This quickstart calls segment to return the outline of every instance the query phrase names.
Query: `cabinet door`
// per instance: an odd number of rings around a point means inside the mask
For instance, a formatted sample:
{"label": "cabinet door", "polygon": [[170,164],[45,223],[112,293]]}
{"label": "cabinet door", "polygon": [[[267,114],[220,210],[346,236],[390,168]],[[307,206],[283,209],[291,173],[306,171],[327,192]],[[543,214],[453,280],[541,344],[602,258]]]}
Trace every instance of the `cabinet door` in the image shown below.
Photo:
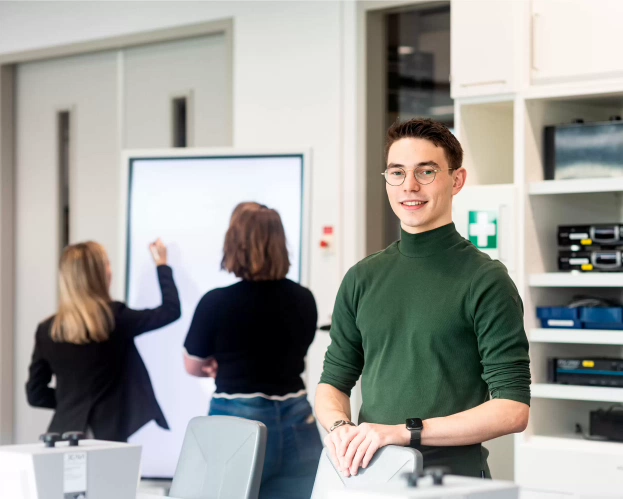
{"label": "cabinet door", "polygon": [[516,86],[515,57],[515,47],[518,29],[517,24],[520,20],[519,12],[524,2],[492,0],[453,0],[451,4],[451,89],[453,98],[492,94],[508,93],[514,91]]}
{"label": "cabinet door", "polygon": [[552,83],[568,81],[623,77],[623,58],[616,54],[620,41],[620,24],[623,17],[623,0],[532,0],[531,35],[531,83]]}
{"label": "cabinet door", "polygon": [[611,498],[620,497],[623,489],[623,454],[621,444],[610,442],[598,442],[566,438],[537,437],[526,445],[520,445],[516,457],[515,482],[524,490],[550,492],[559,492],[561,499],[566,494],[572,494],[576,498]]}

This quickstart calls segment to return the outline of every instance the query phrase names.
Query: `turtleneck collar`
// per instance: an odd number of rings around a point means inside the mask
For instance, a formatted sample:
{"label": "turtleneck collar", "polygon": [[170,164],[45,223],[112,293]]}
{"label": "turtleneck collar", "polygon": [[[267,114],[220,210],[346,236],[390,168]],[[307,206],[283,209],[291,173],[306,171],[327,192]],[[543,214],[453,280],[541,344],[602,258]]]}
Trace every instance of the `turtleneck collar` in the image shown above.
{"label": "turtleneck collar", "polygon": [[398,248],[401,254],[408,257],[417,258],[432,256],[440,253],[464,239],[459,234],[456,230],[454,223],[451,223],[432,230],[416,234],[411,234],[401,229],[401,238],[398,244]]}

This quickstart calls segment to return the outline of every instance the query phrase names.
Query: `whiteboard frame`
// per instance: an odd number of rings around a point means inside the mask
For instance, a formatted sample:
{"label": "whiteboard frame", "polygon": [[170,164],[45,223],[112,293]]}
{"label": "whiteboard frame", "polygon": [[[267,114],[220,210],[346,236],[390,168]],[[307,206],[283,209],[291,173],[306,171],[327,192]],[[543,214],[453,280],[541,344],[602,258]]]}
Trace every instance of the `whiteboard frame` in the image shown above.
{"label": "whiteboard frame", "polygon": [[120,232],[118,253],[121,268],[117,271],[118,278],[114,280],[114,295],[126,301],[126,288],[128,253],[128,242],[130,161],[137,159],[152,159],[208,157],[238,157],[289,156],[301,156],[303,161],[302,212],[300,267],[300,284],[309,288],[310,280],[310,254],[311,202],[312,190],[311,186],[312,150],[308,147],[302,148],[274,149],[209,148],[177,148],[155,149],[130,149],[121,151],[121,173],[119,226]]}

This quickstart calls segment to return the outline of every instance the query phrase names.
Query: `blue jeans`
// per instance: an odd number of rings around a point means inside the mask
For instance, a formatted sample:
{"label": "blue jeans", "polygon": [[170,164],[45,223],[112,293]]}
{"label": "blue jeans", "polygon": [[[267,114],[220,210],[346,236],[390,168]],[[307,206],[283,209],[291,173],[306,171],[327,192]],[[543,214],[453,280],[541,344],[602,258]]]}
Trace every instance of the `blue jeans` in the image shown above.
{"label": "blue jeans", "polygon": [[259,397],[247,399],[232,399],[214,398],[211,402],[209,415],[218,415],[233,416],[263,422],[267,428],[267,445],[259,499],[310,499],[322,447],[320,436],[309,404],[305,396],[282,401],[274,401]]}

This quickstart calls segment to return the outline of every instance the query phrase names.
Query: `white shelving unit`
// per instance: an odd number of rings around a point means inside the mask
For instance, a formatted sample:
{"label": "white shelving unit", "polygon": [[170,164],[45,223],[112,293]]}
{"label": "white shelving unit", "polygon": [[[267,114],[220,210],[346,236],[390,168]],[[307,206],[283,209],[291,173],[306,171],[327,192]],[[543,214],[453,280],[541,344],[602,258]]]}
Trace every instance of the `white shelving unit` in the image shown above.
{"label": "white shelving unit", "polygon": [[588,440],[577,434],[561,434],[563,435],[548,436],[534,435],[527,438],[523,445],[535,448],[549,449],[558,448],[563,451],[610,452],[620,455],[622,451],[621,446],[614,442],[604,441]]}
{"label": "white shelving unit", "polygon": [[529,185],[529,195],[535,195],[566,194],[613,192],[623,191],[623,178],[599,178],[597,179],[589,179],[555,180],[532,182]]}
{"label": "white shelving unit", "polygon": [[552,273],[534,274],[529,275],[529,285],[532,287],[563,287],[567,288],[584,287],[600,288],[605,287],[623,288],[623,273],[602,273],[596,272],[578,273],[550,272]]}
{"label": "white shelving unit", "polygon": [[623,346],[623,331],[619,330],[600,330],[578,329],[537,328],[530,330],[529,339],[531,343],[553,343],[576,344],[599,345],[619,345]]}
{"label": "white shelving unit", "polygon": [[[621,15],[622,2],[608,2],[595,9],[591,0],[576,0],[564,3],[547,0],[519,0],[515,2],[502,2],[499,7],[513,8],[513,29],[505,31],[515,42],[512,48],[499,49],[517,61],[516,71],[506,73],[502,65],[479,65],[481,52],[467,65],[471,50],[465,50],[461,64],[453,69],[452,77],[459,137],[464,149],[470,185],[495,186],[501,191],[510,183],[517,189],[513,232],[517,244],[505,243],[516,251],[516,263],[509,271],[521,292],[525,313],[525,326],[530,344],[532,391],[531,417],[526,431],[514,437],[514,479],[527,490],[546,492],[548,497],[574,497],[579,493],[594,497],[620,497],[623,489],[623,443],[586,441],[573,434],[576,423],[587,427],[590,411],[623,402],[623,388],[590,387],[546,384],[548,358],[581,357],[623,357],[623,331],[552,329],[542,329],[535,313],[538,306],[564,306],[577,295],[593,295],[618,301],[623,301],[623,273],[563,273],[557,271],[558,247],[556,233],[558,225],[609,223],[623,223],[623,178],[589,178],[574,180],[544,180],[544,127],[576,121],[603,122],[623,113],[623,60],[599,54],[601,66],[616,65],[616,71],[598,73],[593,65],[577,65],[577,51],[569,48],[577,39],[575,32],[582,29],[586,36],[576,46],[592,54],[598,40],[611,34],[600,28]],[[460,12],[479,21],[481,12],[489,12],[486,2],[474,0]],[[473,42],[472,23],[463,21],[463,29],[453,31],[454,44]],[[483,46],[500,47],[493,37],[477,41]],[[511,93],[500,91],[498,80],[504,80]],[[486,31],[478,35],[487,38],[492,32]]]}
{"label": "white shelving unit", "polygon": [[[556,234],[558,225],[616,223],[623,221],[623,177],[544,181],[544,146],[541,140],[532,140],[543,136],[543,127],[582,118],[589,122],[609,119],[603,112],[623,109],[623,84],[618,92],[607,96],[591,94],[553,97],[525,98],[519,107],[525,127],[517,145],[516,181],[523,187],[525,203],[519,217],[522,233],[523,274],[522,287],[524,300],[526,327],[530,344],[532,380],[532,399],[531,418],[527,431],[516,438],[516,478],[523,487],[573,494],[585,484],[580,477],[583,470],[598,463],[603,470],[602,483],[623,483],[623,472],[618,469],[623,463],[623,443],[587,441],[572,432],[578,422],[588,431],[589,412],[623,402],[623,388],[547,384],[547,364],[550,357],[623,357],[623,330],[542,329],[534,311],[539,306],[562,306],[578,295],[593,295],[620,301],[623,297],[623,273],[575,272],[559,272],[557,268],[558,247]],[[610,485],[605,485],[603,490],[608,492]]]}
{"label": "white shelving unit", "polygon": [[531,387],[531,393],[533,398],[537,398],[563,400],[588,401],[614,403],[623,403],[623,388],[566,385],[542,383],[533,383]]}

